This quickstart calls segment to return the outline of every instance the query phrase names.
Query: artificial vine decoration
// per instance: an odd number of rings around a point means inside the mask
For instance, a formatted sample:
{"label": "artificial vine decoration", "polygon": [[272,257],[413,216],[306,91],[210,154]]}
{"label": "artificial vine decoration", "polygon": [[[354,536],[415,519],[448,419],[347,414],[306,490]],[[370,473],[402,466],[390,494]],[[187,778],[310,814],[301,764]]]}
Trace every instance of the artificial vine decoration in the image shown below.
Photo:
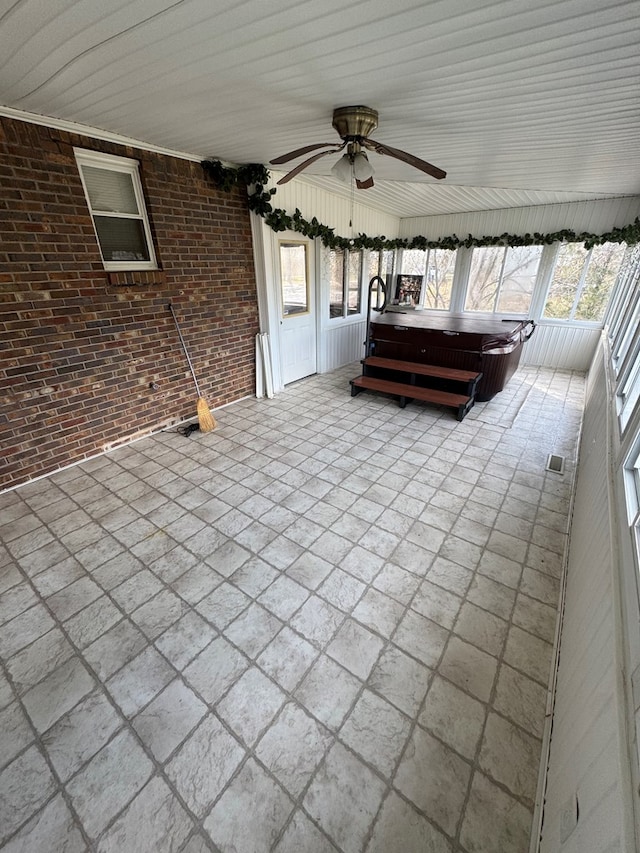
{"label": "artificial vine decoration", "polygon": [[519,235],[504,233],[499,236],[488,236],[459,238],[456,234],[436,240],[429,240],[422,236],[388,239],[384,236],[370,237],[362,233],[351,239],[336,235],[333,229],[320,223],[315,216],[308,222],[297,208],[291,216],[284,209],[272,207],[271,201],[277,189],[264,189],[269,177],[269,171],[261,164],[249,164],[234,168],[225,167],[217,160],[206,161],[201,164],[205,172],[220,189],[229,192],[235,186],[249,186],[248,208],[263,218],[268,226],[276,232],[288,230],[297,232],[310,239],[319,238],[326,247],[333,249],[362,249],[375,250],[418,249],[422,250],[433,249],[455,250],[462,247],[545,245],[557,242],[583,242],[586,249],[606,242],[633,244],[640,242],[640,218],[636,217],[633,223],[599,235],[567,229],[545,234],[536,232]]}

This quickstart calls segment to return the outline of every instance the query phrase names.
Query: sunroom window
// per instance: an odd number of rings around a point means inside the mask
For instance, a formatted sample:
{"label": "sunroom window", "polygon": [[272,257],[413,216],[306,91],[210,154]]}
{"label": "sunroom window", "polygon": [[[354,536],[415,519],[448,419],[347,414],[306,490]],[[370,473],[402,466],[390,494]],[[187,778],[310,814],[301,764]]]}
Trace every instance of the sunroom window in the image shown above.
{"label": "sunroom window", "polygon": [[558,249],[554,270],[543,314],[545,318],[552,319],[589,322],[601,322],[613,287],[625,255],[626,243],[604,243],[587,250],[581,243],[561,243]]}
{"label": "sunroom window", "polygon": [[[636,410],[640,399],[640,349],[636,340],[635,354],[635,358],[630,367],[628,374],[621,384],[619,392],[619,398],[621,403],[620,414],[620,425],[623,432],[625,431],[633,414]],[[640,461],[636,461],[636,469],[640,465]]]}
{"label": "sunroom window", "polygon": [[368,252],[367,273],[366,283],[368,287],[375,276],[381,278],[385,286],[385,291],[380,287],[378,281],[370,296],[371,302],[371,306],[378,311],[384,303],[385,293],[387,300],[391,301],[393,288],[393,277],[396,259],[396,254],[394,250],[373,250]]}
{"label": "sunroom window", "polygon": [[392,250],[381,250],[377,251],[370,251],[368,261],[368,277],[367,281],[376,276],[380,276],[387,285],[392,284],[395,260],[395,252]]}
{"label": "sunroom window", "polygon": [[138,161],[76,149],[75,155],[105,268],[110,271],[152,269],[157,267],[138,169]]}
{"label": "sunroom window", "polygon": [[625,361],[633,335],[638,327],[640,316],[640,245],[633,245],[628,247],[615,284],[615,294],[612,298],[612,302],[607,309],[608,316],[609,334],[614,370],[619,373],[622,365]]}
{"label": "sunroom window", "polygon": [[529,310],[539,265],[542,254],[542,245],[511,247],[497,246],[477,247],[473,249],[465,303],[465,311],[476,312],[492,312],[508,314],[527,314]]}
{"label": "sunroom window", "polygon": [[402,274],[419,275],[424,277],[421,304],[424,309],[450,311],[454,273],[457,254],[455,250],[436,249],[420,250],[411,249],[403,251],[402,260]]}
{"label": "sunroom window", "polygon": [[330,282],[330,318],[347,317],[361,313],[362,283],[362,251],[331,250],[329,260]]}

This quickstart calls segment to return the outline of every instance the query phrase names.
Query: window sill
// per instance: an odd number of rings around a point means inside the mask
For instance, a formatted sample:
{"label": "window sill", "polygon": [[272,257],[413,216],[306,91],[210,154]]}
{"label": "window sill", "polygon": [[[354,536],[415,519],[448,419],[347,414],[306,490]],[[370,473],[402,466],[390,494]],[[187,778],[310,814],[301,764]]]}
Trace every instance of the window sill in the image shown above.
{"label": "window sill", "polygon": [[360,323],[364,322],[366,319],[366,314],[358,314],[356,315],[352,315],[327,318],[326,323],[328,328],[335,325],[346,325]]}

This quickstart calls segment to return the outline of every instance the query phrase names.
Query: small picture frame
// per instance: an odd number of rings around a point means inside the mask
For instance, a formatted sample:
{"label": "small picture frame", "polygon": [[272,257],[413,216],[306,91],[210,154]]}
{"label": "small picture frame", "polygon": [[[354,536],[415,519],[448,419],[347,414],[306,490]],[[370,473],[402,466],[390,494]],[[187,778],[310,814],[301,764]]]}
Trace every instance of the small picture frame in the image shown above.
{"label": "small picture frame", "polygon": [[398,274],[396,278],[396,287],[395,300],[396,304],[414,307],[419,303],[423,284],[423,275]]}

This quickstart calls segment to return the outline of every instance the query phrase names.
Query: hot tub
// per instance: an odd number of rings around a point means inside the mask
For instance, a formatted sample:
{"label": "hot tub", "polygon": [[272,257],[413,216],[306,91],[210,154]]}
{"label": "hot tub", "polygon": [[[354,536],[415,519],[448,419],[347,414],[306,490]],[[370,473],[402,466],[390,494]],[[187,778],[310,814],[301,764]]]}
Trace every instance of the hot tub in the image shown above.
{"label": "hot tub", "polygon": [[519,364],[523,344],[533,333],[536,324],[529,320],[505,320],[427,311],[406,312],[387,311],[371,318],[367,354],[407,361],[481,372],[482,376],[477,388],[476,401],[487,401],[504,388]]}

